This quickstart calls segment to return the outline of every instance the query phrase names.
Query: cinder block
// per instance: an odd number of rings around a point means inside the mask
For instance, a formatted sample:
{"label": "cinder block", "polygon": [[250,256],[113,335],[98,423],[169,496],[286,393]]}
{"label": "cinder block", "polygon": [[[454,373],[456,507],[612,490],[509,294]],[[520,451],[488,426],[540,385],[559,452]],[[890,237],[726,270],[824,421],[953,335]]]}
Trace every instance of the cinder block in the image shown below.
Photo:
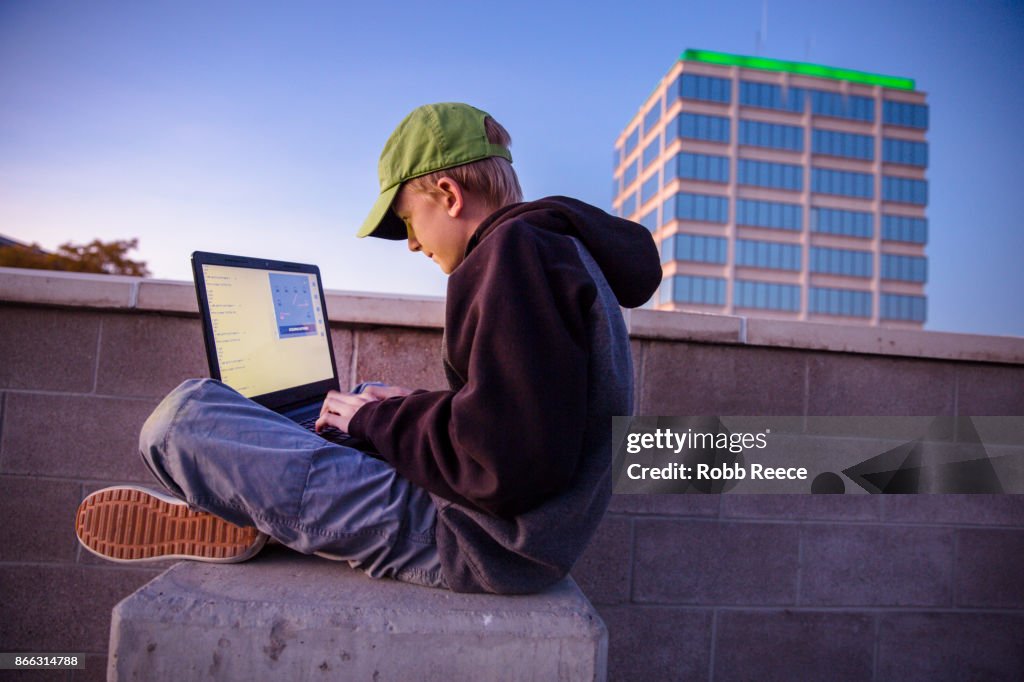
{"label": "cinder block", "polygon": [[928,680],[932,682],[971,680],[1024,680],[1024,614],[970,613],[947,613],[894,613],[881,615],[876,681]]}
{"label": "cinder block", "polygon": [[106,655],[93,654],[95,655],[85,655],[85,668],[71,671],[70,682],[107,682],[106,668],[107,664]]}
{"label": "cinder block", "polygon": [[409,388],[434,390],[447,388],[442,363],[441,333],[406,329],[357,330],[355,340],[356,346],[356,381],[379,381]]}
{"label": "cinder block", "polygon": [[952,415],[954,411],[955,376],[954,365],[950,362],[857,355],[815,353],[808,356],[809,374],[808,415],[916,416]]}
{"label": "cinder block", "polygon": [[969,416],[1024,416],[1024,365],[989,365],[962,363],[956,367],[957,395],[957,414]]}
{"label": "cinder block", "polygon": [[0,305],[0,377],[0,388],[85,392],[92,392],[95,376],[100,314],[54,309],[39,309]]}
{"label": "cinder block", "polygon": [[880,520],[881,496],[853,494],[790,495],[778,494],[728,494],[722,496],[722,517],[761,519],[871,521]]}
{"label": "cinder block", "polygon": [[956,577],[956,601],[958,606],[973,607],[1024,608],[1024,579],[1021,574],[1024,563],[1024,530],[986,529],[959,529],[957,538]]}
{"label": "cinder block", "polygon": [[633,573],[634,601],[643,602],[724,605],[753,605],[794,604],[796,600],[799,526],[793,524],[743,523],[661,520],[637,518],[635,522],[636,552]]}
{"label": "cinder block", "polygon": [[602,606],[597,607],[609,630],[609,679],[624,682],[636,681],[640,682],[707,679],[709,672],[712,628],[712,614],[710,610],[672,607]]}
{"label": "cinder block", "polygon": [[617,513],[690,517],[718,517],[722,496],[715,494],[618,494],[612,496],[609,510]]}
{"label": "cinder block", "polygon": [[355,332],[351,329],[335,325],[331,325],[331,338],[335,362],[338,374],[340,386],[343,391],[354,387],[359,381],[353,376],[352,365],[352,357]]}
{"label": "cinder block", "polygon": [[857,606],[952,606],[952,577],[953,533],[951,529],[915,527],[808,525],[803,527],[800,605]]}
{"label": "cinder block", "polygon": [[195,288],[192,282],[145,279],[139,280],[136,307],[140,310],[152,310],[164,312],[183,312],[198,316],[198,304]]}
{"label": "cinder block", "polygon": [[1016,526],[1024,527],[1024,495],[946,494],[942,495],[881,495],[885,520],[903,523],[929,523]]}
{"label": "cinder block", "polygon": [[860,613],[788,611],[719,611],[717,619],[714,665],[716,680],[871,680],[873,668],[874,624],[872,616]]}
{"label": "cinder block", "polygon": [[28,475],[44,473],[48,476],[81,479],[120,481],[152,481],[152,476],[141,461],[138,452],[138,435],[142,425],[157,403],[153,400],[62,395],[12,393],[6,395],[5,406],[3,444],[0,462],[3,473]]}
{"label": "cinder block", "polygon": [[187,378],[209,376],[201,326],[198,319],[147,314],[125,315],[112,314],[104,317],[101,337],[97,393],[108,395],[150,397],[162,397]]}
{"label": "cinder block", "polygon": [[107,649],[111,610],[118,601],[157,575],[157,570],[117,567],[109,568],[38,564],[34,565],[5,565],[0,568],[0,616],[0,641],[8,651],[69,652],[103,652]]}
{"label": "cinder block", "polygon": [[1024,341],[1017,338],[915,330],[872,327],[861,325],[786,321],[753,318],[747,322],[747,343],[856,353],[935,358],[953,360],[978,360],[992,362],[1020,362],[1024,356]]}
{"label": "cinder block", "polygon": [[644,365],[644,382],[638,414],[688,416],[715,416],[804,415],[804,392],[805,354],[799,351],[685,343],[649,342],[646,347]]}
{"label": "cinder block", "polygon": [[628,518],[610,515],[606,515],[587,549],[572,569],[572,576],[593,604],[614,604],[628,601],[630,590],[630,571],[632,563],[632,521]]}
{"label": "cinder block", "polygon": [[313,678],[367,680],[475,680],[495,677],[505,680],[604,680],[606,675],[607,631],[598,614],[571,580],[565,580],[540,594],[524,596],[467,595],[391,581],[371,579],[341,563],[306,557],[278,548],[240,565],[222,565],[181,562],[116,606],[111,625],[109,673],[112,679],[178,680],[205,677],[234,680],[301,680]]}
{"label": "cinder block", "polygon": [[73,562],[77,550],[73,527],[74,513],[80,500],[80,487],[77,482],[16,476],[0,476],[0,539],[0,561],[17,562]]}
{"label": "cinder block", "polygon": [[0,268],[0,300],[25,303],[104,308],[130,308],[133,293],[142,278],[116,275],[76,273],[47,270],[37,270],[14,268]]}
{"label": "cinder block", "polygon": [[444,326],[445,312],[445,301],[443,297],[382,294],[372,294],[327,290],[325,292],[328,316],[331,321],[372,325],[412,327],[440,329]]}
{"label": "cinder block", "polygon": [[716,314],[659,311],[644,309],[635,309],[630,312],[629,327],[631,335],[641,338],[704,341],[719,343],[738,343],[740,339],[741,317]]}

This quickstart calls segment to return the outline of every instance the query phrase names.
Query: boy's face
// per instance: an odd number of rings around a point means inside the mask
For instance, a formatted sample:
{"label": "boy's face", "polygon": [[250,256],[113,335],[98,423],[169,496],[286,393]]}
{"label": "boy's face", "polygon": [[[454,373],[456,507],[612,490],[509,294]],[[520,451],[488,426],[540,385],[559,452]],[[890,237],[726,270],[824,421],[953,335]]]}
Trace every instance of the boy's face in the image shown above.
{"label": "boy's face", "polygon": [[444,197],[438,197],[421,192],[402,189],[391,208],[405,222],[408,233],[408,246],[411,251],[421,251],[438,265],[445,274],[450,274],[462,262],[470,235],[461,221],[455,219]]}

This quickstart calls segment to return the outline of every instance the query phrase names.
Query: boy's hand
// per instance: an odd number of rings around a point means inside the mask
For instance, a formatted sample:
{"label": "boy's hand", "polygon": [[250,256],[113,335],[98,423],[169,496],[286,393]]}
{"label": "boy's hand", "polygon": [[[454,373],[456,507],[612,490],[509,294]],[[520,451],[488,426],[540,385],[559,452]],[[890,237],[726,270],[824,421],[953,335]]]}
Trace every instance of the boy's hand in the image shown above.
{"label": "boy's hand", "polygon": [[347,433],[350,421],[358,409],[365,404],[379,399],[369,395],[367,391],[359,394],[347,393],[332,390],[325,396],[320,415],[315,424],[315,429],[318,434],[325,428],[329,426]]}
{"label": "boy's hand", "polygon": [[413,391],[404,387],[371,385],[365,387],[361,393],[344,393],[337,391],[329,391],[324,400],[320,415],[314,427],[317,433],[329,426],[347,433],[350,421],[358,409],[367,403],[394,397],[410,395]]}

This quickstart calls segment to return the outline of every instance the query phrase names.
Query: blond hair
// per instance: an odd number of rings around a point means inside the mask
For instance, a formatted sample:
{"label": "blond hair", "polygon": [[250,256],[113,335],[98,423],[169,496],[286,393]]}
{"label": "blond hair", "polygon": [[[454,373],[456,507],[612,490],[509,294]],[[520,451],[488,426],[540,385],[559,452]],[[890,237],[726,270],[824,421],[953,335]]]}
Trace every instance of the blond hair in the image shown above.
{"label": "blond hair", "polygon": [[[479,196],[494,210],[510,204],[522,202],[522,191],[515,171],[509,161],[501,157],[489,157],[484,159],[427,174],[406,181],[402,188],[436,197],[444,195],[437,187],[437,182],[444,177],[451,177],[467,192]],[[488,115],[484,121],[486,137],[490,143],[508,148],[511,144],[511,138],[507,130]]]}

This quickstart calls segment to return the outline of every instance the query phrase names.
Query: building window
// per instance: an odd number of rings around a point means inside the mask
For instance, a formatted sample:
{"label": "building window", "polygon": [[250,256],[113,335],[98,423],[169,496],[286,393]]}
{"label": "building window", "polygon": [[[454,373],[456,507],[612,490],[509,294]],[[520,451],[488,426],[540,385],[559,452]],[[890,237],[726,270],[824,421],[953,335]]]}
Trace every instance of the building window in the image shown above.
{"label": "building window", "polygon": [[734,284],[734,305],[738,307],[780,310],[798,312],[800,308],[800,287],[795,285],[743,280],[736,280]]}
{"label": "building window", "polygon": [[645,135],[651,131],[660,120],[662,112],[661,99],[659,98],[643,117],[643,129]]}
{"label": "building window", "polygon": [[838,195],[872,199],[874,195],[873,182],[873,176],[869,174],[846,171],[842,171],[818,168],[812,168],[812,191],[816,193]]}
{"label": "building window", "polygon": [[806,89],[793,87],[784,90],[778,85],[746,81],[740,81],[740,104],[747,106],[797,112],[803,112],[806,93]]}
{"label": "building window", "polygon": [[625,140],[623,153],[624,157],[628,157],[637,146],[639,141],[639,128],[635,127],[627,136],[626,140]]}
{"label": "building window", "polygon": [[662,263],[667,263],[674,260],[720,264],[726,263],[727,255],[727,242],[725,238],[699,235],[677,234],[669,237],[662,243]]}
{"label": "building window", "polygon": [[682,98],[727,103],[731,102],[731,83],[729,79],[689,74],[683,74],[681,82],[681,94]]}
{"label": "building window", "polygon": [[745,145],[772,148],[798,152],[803,152],[803,132],[800,127],[740,119],[740,144]]}
{"label": "building window", "polygon": [[658,225],[658,221],[657,217],[658,211],[657,207],[656,207],[640,218],[642,219],[638,222],[652,232],[656,231]]}
{"label": "building window", "polygon": [[628,218],[635,213],[637,206],[637,193],[634,191],[627,197],[623,201],[620,207],[620,216]]}
{"label": "building window", "polygon": [[622,153],[621,148],[617,147],[613,151],[613,170],[617,169],[621,163],[622,159]]}
{"label": "building window", "polygon": [[736,242],[736,265],[773,269],[800,271],[801,267],[802,250],[800,245],[786,244],[776,242],[739,239]]}
{"label": "building window", "polygon": [[803,189],[803,168],[798,165],[756,161],[748,159],[738,159],[738,178],[739,184],[799,191]]}
{"label": "building window", "polygon": [[638,160],[634,159],[626,168],[623,174],[623,189],[629,187],[637,178],[639,167]]}
{"label": "building window", "polygon": [[874,140],[872,136],[817,129],[812,130],[812,151],[817,154],[865,160],[874,160]]}
{"label": "building window", "polygon": [[642,153],[642,166],[644,170],[655,160],[661,155],[661,139],[660,135],[645,147]]}
{"label": "building window", "polygon": [[853,317],[871,317],[872,297],[870,292],[844,289],[811,287],[809,293],[809,312],[814,313]]}
{"label": "building window", "polygon": [[723,278],[677,275],[663,281],[660,296],[661,303],[673,302],[692,303],[710,305],[724,305],[725,301],[726,282]]}
{"label": "building window", "polygon": [[840,93],[811,90],[812,110],[815,115],[820,116],[849,119],[870,122],[874,121],[874,102],[872,98],[852,95],[844,96]]}
{"label": "building window", "polygon": [[642,184],[641,191],[641,197],[640,201],[642,205],[646,204],[650,199],[657,195],[657,194],[660,189],[660,185],[658,173],[656,172]]}
{"label": "building window", "polygon": [[673,103],[681,97],[681,82],[682,76],[680,73],[671,83],[666,91],[665,100],[665,107],[666,111],[670,108]]}
{"label": "building window", "polygon": [[666,144],[677,137],[716,142],[728,143],[730,139],[730,120],[726,117],[681,113],[668,125]]}
{"label": "building window", "polygon": [[810,254],[810,272],[869,278],[873,275],[873,253],[865,251],[819,247],[811,247]]}
{"label": "building window", "polygon": [[893,320],[902,320],[920,322],[926,322],[926,298],[922,296],[902,295],[882,293],[880,298],[881,318]]}
{"label": "building window", "polygon": [[924,129],[928,129],[928,107],[925,105],[883,100],[883,120],[885,124]]}
{"label": "building window", "polygon": [[801,230],[803,219],[802,205],[742,199],[738,199],[736,203],[736,225],[743,225],[778,229]]}
{"label": "building window", "polygon": [[882,279],[888,279],[923,283],[927,281],[927,259],[923,257],[891,254],[882,254]]}
{"label": "building window", "polygon": [[923,218],[889,215],[882,216],[883,226],[883,239],[893,241],[900,241],[925,244],[927,240],[927,220]]}
{"label": "building window", "polygon": [[728,199],[720,196],[685,193],[678,193],[666,201],[662,212],[666,219],[670,217],[677,219],[726,224],[728,218]]}
{"label": "building window", "polygon": [[729,157],[689,153],[680,153],[666,163],[664,169],[664,175],[667,183],[672,178],[680,178],[712,182],[729,183]]}
{"label": "building window", "polygon": [[926,143],[892,138],[883,138],[883,160],[888,163],[892,163],[924,167],[928,166],[928,147]]}
{"label": "building window", "polygon": [[923,205],[927,204],[927,181],[891,176],[883,176],[883,200],[888,201]]}
{"label": "building window", "polygon": [[861,238],[872,238],[874,234],[874,218],[873,213],[825,208],[811,207],[811,231]]}

